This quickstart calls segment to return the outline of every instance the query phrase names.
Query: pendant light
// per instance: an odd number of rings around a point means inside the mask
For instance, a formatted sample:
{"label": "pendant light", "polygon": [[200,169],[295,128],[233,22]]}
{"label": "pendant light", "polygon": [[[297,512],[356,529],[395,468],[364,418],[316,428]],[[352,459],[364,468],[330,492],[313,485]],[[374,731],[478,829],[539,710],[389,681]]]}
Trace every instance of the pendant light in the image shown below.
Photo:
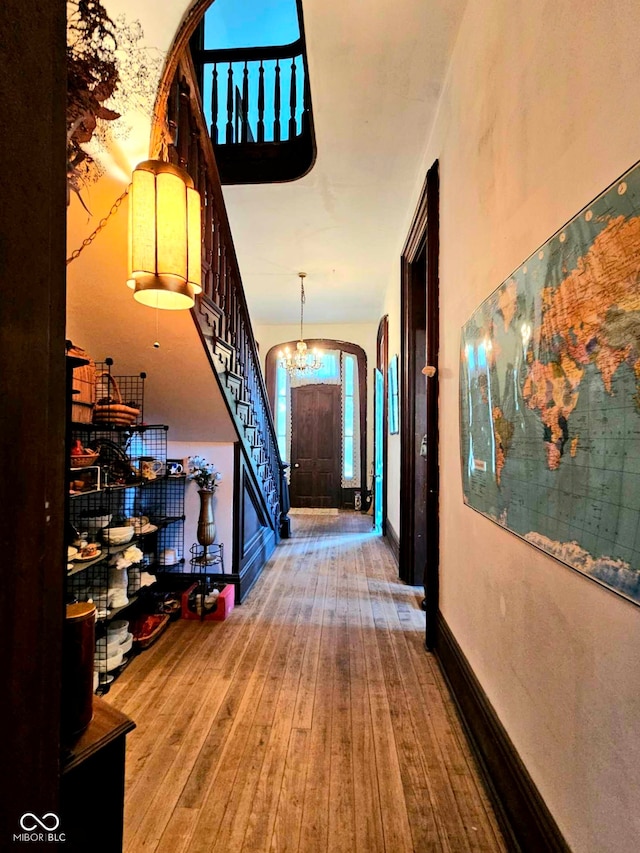
{"label": "pendant light", "polygon": [[316,349],[309,351],[308,347],[304,340],[303,331],[303,319],[304,305],[306,301],[304,286],[305,272],[299,272],[298,275],[300,279],[300,338],[296,345],[296,351],[292,353],[288,346],[279,353],[281,364],[289,373],[295,373],[299,375],[309,374],[322,367],[322,354]]}
{"label": "pendant light", "polygon": [[184,170],[172,164],[156,160],[148,160],[139,164],[133,172],[129,204],[129,274],[127,285],[134,290],[134,298],[142,304],[159,309],[177,310],[191,308],[194,304],[194,295],[201,292],[201,256],[202,250],[200,197],[189,174]]}

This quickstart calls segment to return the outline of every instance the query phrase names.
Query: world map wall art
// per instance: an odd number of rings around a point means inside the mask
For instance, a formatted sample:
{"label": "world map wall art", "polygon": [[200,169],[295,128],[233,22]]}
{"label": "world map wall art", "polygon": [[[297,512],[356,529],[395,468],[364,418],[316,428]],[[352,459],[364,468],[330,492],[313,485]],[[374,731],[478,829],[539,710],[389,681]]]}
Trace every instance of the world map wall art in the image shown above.
{"label": "world map wall art", "polygon": [[460,372],[461,454],[464,502],[553,557],[640,605],[640,165],[636,165],[535,252],[482,303],[462,329]]}

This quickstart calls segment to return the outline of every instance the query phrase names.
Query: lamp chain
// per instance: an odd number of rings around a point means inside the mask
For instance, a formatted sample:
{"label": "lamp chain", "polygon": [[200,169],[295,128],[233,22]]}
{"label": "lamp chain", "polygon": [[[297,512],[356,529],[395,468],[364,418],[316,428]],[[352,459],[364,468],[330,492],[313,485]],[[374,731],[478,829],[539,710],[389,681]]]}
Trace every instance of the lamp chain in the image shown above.
{"label": "lamp chain", "polygon": [[99,221],[98,225],[91,235],[83,240],[81,246],[73,251],[70,257],[65,260],[67,266],[80,255],[83,250],[92,243],[97,236],[105,226],[113,214],[115,214],[120,207],[124,199],[128,194],[132,185],[130,183],[117,200],[113,204],[108,214]]}
{"label": "lamp chain", "polygon": [[301,301],[300,324],[300,340],[303,340],[303,308],[305,301],[305,296],[303,280],[301,276]]}

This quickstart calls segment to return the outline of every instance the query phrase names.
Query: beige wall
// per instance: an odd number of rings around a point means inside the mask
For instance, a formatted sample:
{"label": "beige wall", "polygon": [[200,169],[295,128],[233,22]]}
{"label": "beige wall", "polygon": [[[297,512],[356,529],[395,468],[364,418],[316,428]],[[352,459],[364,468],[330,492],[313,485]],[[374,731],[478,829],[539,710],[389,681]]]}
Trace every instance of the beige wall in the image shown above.
{"label": "beige wall", "polygon": [[[458,361],[460,328],[480,302],[541,243],[640,157],[640,5],[636,2],[525,2],[521,0],[471,0],[465,13],[436,120],[415,185],[413,210],[427,169],[436,158],[440,159],[441,181],[441,609],[572,849],[590,853],[636,853],[640,836],[637,802],[640,791],[640,609],[546,556],[463,505],[458,440]],[[398,282],[390,282],[387,305],[391,321],[391,351],[396,350],[399,331]],[[397,477],[399,445],[392,437],[389,457]],[[388,503],[394,527],[399,512],[395,498]]]}

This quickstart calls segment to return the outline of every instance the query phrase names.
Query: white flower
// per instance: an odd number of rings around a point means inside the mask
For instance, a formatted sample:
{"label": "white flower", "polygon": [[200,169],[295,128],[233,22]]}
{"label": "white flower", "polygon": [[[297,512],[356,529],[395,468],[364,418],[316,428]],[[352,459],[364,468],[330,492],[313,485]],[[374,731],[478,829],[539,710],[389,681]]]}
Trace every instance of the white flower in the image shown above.
{"label": "white flower", "polygon": [[143,552],[138,546],[132,545],[127,548],[123,553],[124,559],[129,561],[132,563],[136,563],[141,560],[143,556]]}

